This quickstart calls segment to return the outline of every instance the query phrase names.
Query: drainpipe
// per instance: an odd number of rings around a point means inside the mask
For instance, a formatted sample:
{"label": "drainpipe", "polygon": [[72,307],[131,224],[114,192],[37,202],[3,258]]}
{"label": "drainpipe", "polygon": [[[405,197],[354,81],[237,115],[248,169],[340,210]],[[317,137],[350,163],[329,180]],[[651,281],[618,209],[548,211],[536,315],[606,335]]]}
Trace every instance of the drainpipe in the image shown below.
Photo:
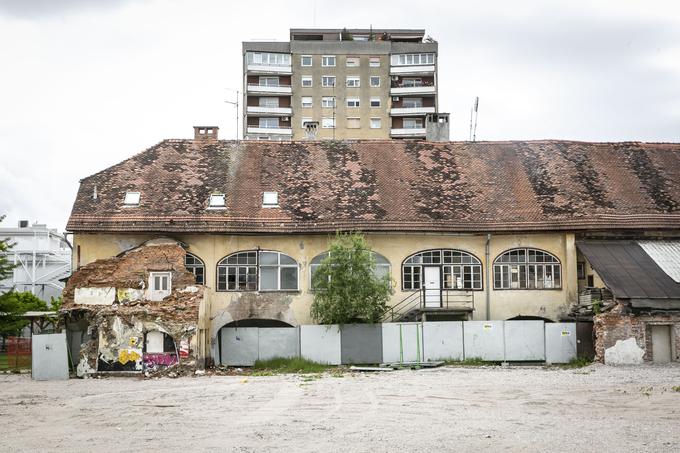
{"label": "drainpipe", "polygon": [[491,320],[490,313],[490,274],[492,267],[489,263],[490,263],[490,243],[491,235],[489,232],[487,235],[485,249],[485,258],[486,268],[485,283],[486,289],[485,293],[486,299],[486,320]]}

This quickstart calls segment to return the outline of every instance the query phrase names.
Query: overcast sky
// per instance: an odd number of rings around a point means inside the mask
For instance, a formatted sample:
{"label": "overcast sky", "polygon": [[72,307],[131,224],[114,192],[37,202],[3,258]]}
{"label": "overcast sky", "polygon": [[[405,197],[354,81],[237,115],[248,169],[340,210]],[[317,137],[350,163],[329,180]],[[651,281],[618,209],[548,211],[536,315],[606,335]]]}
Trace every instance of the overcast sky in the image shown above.
{"label": "overcast sky", "polygon": [[440,110],[451,113],[451,140],[468,139],[470,108],[476,95],[480,97],[478,140],[540,139],[680,141],[680,4],[676,1],[546,1],[378,1],[324,1],[94,0],[0,0],[0,214],[8,214],[1,226],[14,226],[20,218],[64,229],[80,180],[166,138],[191,138],[193,125],[219,125],[221,138],[235,137],[235,109],[223,100],[233,100],[242,83],[241,44],[243,40],[287,40],[290,27],[329,27],[422,28],[439,43],[439,70]]}

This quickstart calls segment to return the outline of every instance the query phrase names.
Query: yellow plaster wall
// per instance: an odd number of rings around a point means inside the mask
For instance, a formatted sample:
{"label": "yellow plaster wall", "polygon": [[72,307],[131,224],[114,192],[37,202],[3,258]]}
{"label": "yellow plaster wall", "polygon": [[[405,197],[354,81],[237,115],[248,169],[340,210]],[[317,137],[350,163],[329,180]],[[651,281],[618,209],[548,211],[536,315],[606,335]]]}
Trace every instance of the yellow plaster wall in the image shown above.
{"label": "yellow plaster wall", "polygon": [[[245,296],[254,297],[252,293],[215,292],[216,265],[219,260],[234,252],[259,248],[265,250],[276,250],[291,256],[299,262],[299,291],[294,292],[258,294],[255,303],[262,305],[281,297],[289,301],[289,308],[278,318],[293,324],[313,323],[309,316],[309,308],[314,296],[309,289],[309,263],[313,257],[327,250],[331,235],[248,236],[195,234],[181,234],[173,237],[189,245],[188,251],[202,259],[206,266],[205,272],[207,291],[206,313],[210,313],[210,321],[205,324],[213,332],[223,325],[234,320],[228,308]],[[557,256],[562,265],[562,290],[493,290],[493,275],[489,277],[490,289],[490,319],[506,319],[516,316],[539,316],[556,320],[577,297],[576,261],[577,257],[573,234],[550,233],[546,234],[491,235],[489,248],[491,261],[504,251],[517,247],[533,247],[547,251]],[[475,311],[472,319],[479,320],[486,319],[487,264],[485,257],[486,235],[410,234],[367,234],[367,238],[374,251],[383,255],[390,261],[396,290],[391,302],[393,306],[411,293],[401,291],[401,262],[410,255],[426,249],[451,248],[466,251],[479,258],[483,266],[483,290],[474,292]],[[153,238],[157,235],[106,234],[77,234],[74,238],[75,250],[80,246],[81,266],[99,258],[110,257]]]}

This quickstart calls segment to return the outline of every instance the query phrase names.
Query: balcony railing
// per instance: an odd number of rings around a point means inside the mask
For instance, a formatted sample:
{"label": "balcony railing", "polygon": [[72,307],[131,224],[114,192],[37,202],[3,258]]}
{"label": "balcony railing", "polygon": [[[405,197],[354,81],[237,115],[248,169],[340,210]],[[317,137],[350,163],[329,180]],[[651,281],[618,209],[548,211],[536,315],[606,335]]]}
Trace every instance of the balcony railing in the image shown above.
{"label": "balcony railing", "polygon": [[269,94],[292,95],[292,87],[289,85],[266,85],[252,84],[248,84],[247,89],[248,93],[257,94]]}
{"label": "balcony railing", "polygon": [[252,73],[273,74],[292,74],[292,69],[291,65],[267,65],[261,64],[249,63],[247,66],[247,71]]}
{"label": "balcony railing", "polygon": [[474,292],[466,290],[431,289],[423,288],[410,294],[393,306],[389,307],[383,316],[382,322],[409,321],[418,320],[418,315],[424,312],[451,312],[470,313],[474,311]]}
{"label": "balcony railing", "polygon": [[402,107],[392,108],[390,111],[390,115],[395,116],[422,116],[431,113],[435,113],[435,107],[425,107],[421,106],[419,107]]}
{"label": "balcony railing", "polygon": [[395,75],[404,75],[427,74],[433,74],[435,71],[435,65],[412,65],[410,66],[390,66],[390,74]]}
{"label": "balcony railing", "polygon": [[282,126],[272,127],[247,126],[247,134],[272,135],[292,135],[292,127],[280,127]]}
{"label": "balcony railing", "polygon": [[425,137],[426,133],[426,129],[423,127],[421,128],[392,128],[389,134],[393,137]]}
{"label": "balcony railing", "polygon": [[246,110],[247,114],[258,114],[272,116],[288,116],[292,115],[292,107],[279,107],[257,106],[247,106]]}

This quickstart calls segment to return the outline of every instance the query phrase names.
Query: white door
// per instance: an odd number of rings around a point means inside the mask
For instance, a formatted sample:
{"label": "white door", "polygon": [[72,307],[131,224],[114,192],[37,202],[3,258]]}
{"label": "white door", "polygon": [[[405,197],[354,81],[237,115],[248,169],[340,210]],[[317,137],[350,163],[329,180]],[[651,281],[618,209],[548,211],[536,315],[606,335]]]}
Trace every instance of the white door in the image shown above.
{"label": "white door", "polygon": [[671,347],[671,330],[669,325],[652,325],[652,355],[654,363],[666,363],[671,362],[672,358]]}
{"label": "white door", "polygon": [[440,307],[441,305],[441,276],[440,267],[428,266],[430,267],[424,267],[424,277],[425,299],[425,308]]}
{"label": "white door", "polygon": [[149,331],[146,335],[146,353],[164,353],[164,334],[159,331]]}

